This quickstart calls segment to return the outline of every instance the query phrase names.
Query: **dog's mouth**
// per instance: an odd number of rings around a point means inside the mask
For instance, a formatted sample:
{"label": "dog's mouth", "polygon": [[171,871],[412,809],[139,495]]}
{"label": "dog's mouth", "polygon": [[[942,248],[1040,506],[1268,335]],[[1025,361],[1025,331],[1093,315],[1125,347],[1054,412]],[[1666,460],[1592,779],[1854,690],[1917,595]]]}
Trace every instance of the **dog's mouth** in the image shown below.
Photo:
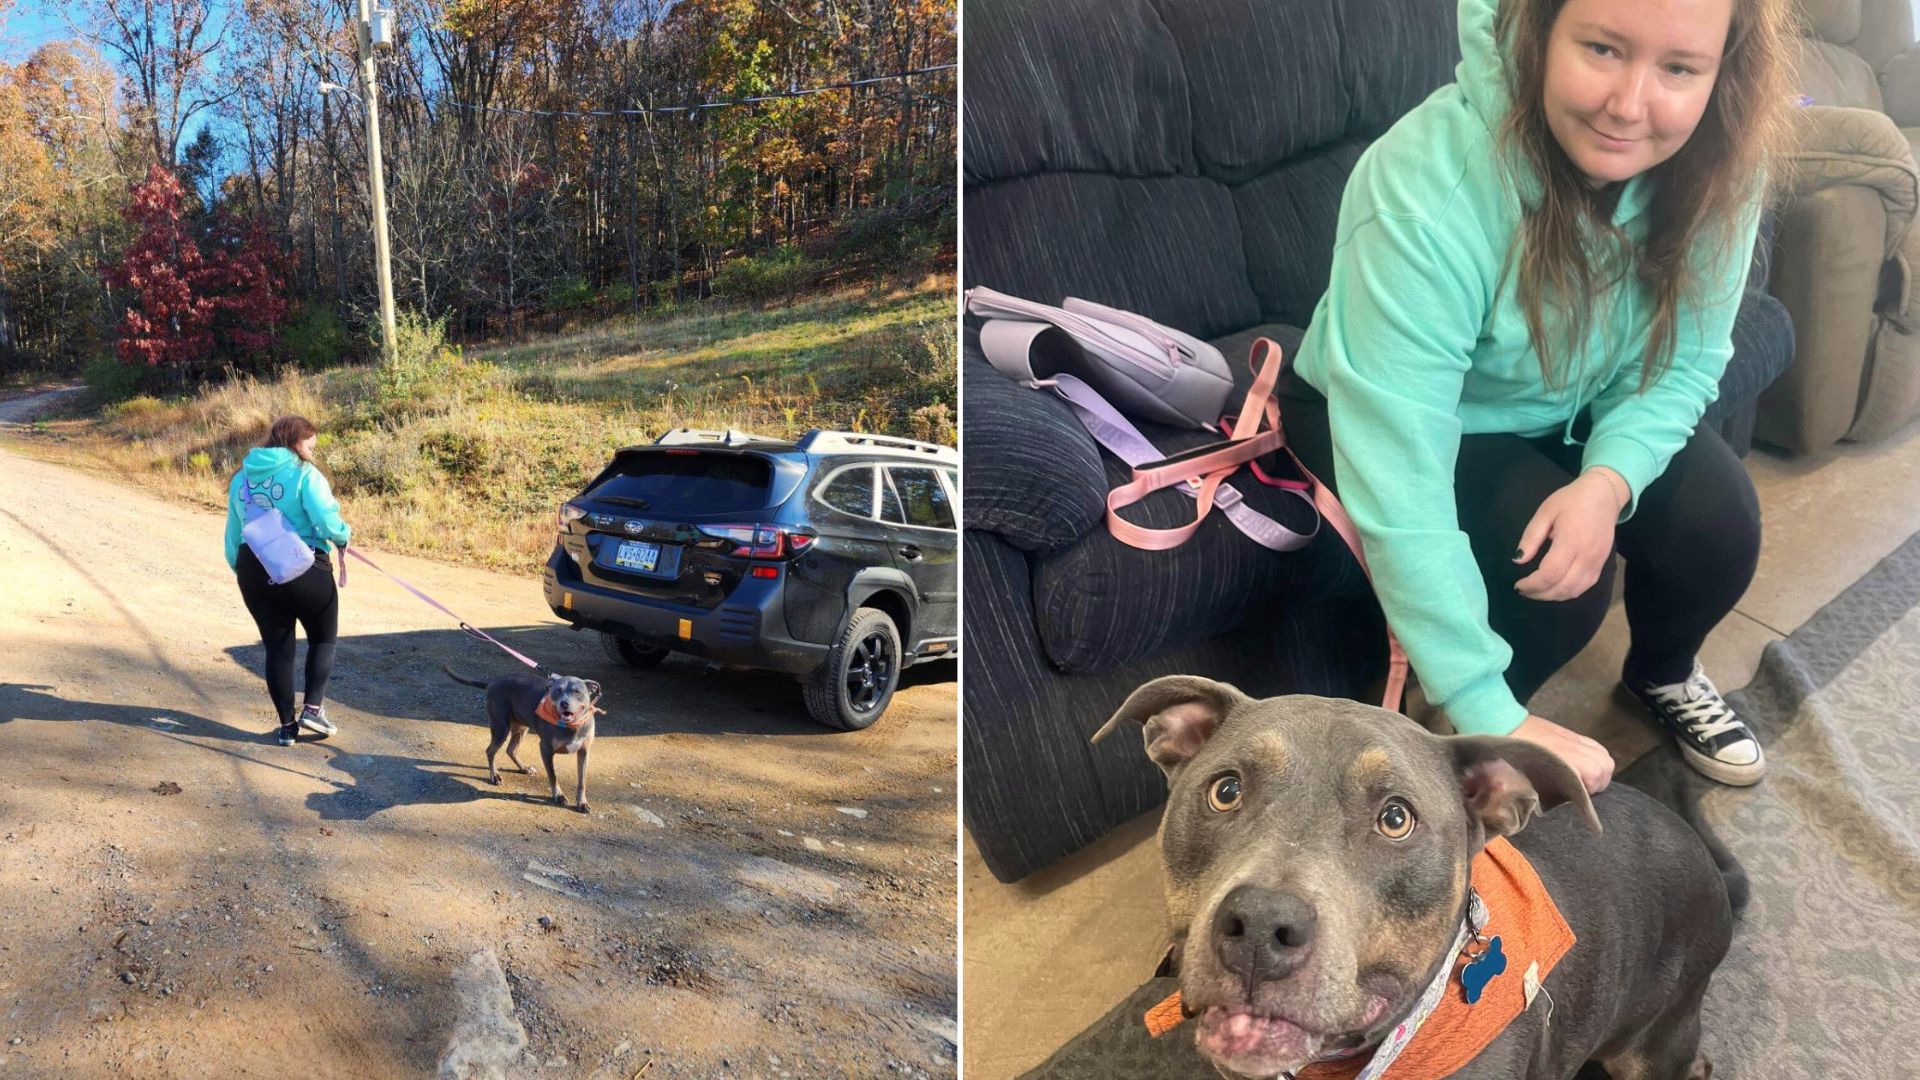
{"label": "dog's mouth", "polygon": [[1198,1047],[1205,1056],[1229,1072],[1249,1077],[1273,1077],[1302,1067],[1318,1057],[1328,1040],[1326,1033],[1311,1030],[1282,1016],[1259,1014],[1244,1006],[1211,1006],[1201,1013],[1196,1034]]}
{"label": "dog's mouth", "polygon": [[1365,1014],[1356,1028],[1323,1029],[1281,1014],[1238,1003],[1210,1006],[1200,1011],[1196,1034],[1198,1049],[1222,1070],[1239,1076],[1268,1078],[1295,1071],[1316,1060],[1344,1057],[1360,1051],[1372,1041],[1367,1033],[1382,1020],[1391,1004],[1390,997],[1375,991],[1368,994]]}

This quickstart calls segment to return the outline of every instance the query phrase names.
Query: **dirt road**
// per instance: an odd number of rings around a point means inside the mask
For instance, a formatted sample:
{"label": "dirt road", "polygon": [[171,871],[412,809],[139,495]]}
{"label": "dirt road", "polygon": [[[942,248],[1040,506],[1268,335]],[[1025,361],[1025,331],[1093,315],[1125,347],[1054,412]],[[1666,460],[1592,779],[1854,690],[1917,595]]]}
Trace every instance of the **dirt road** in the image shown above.
{"label": "dirt road", "polygon": [[715,672],[678,657],[647,673],[610,666],[594,641],[551,620],[536,581],[391,557],[379,561],[551,668],[603,681],[608,694],[590,770],[591,817],[540,802],[544,776],[485,783],[482,694],[446,680],[442,661],[473,675],[507,672],[514,664],[386,580],[358,566],[342,600],[342,635],[328,702],[340,734],[287,749],[273,745],[258,642],[221,555],[221,518],[23,455],[0,437],[0,977],[0,1076],[480,1076],[685,1077],[954,1076],[955,688],[951,664],[914,671],[885,719],[865,733],[831,733],[808,720],[792,683],[775,676]]}

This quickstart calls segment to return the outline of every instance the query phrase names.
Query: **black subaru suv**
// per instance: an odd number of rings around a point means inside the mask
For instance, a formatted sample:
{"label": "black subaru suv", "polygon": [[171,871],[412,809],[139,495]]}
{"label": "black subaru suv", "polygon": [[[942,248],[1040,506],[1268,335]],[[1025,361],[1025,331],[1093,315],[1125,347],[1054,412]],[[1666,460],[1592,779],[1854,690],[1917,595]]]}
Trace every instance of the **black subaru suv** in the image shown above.
{"label": "black subaru suv", "polygon": [[816,430],[792,442],[739,433],[678,429],[649,445],[622,448],[582,492],[559,507],[557,543],[544,571],[545,597],[555,614],[578,629],[596,630],[613,659],[648,668],[676,650],[725,665],[780,671],[800,679],[809,712],[823,724],[850,730],[866,728],[884,712],[905,666],[958,654],[958,454],[951,448],[900,438]]}

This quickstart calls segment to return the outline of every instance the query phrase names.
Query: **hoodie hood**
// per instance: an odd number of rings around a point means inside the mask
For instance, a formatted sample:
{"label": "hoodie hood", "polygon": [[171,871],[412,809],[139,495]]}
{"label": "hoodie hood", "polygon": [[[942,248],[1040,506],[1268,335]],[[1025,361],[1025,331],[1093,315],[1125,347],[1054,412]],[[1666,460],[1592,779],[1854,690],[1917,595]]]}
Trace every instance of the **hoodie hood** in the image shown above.
{"label": "hoodie hood", "polygon": [[249,451],[243,462],[242,470],[249,479],[256,481],[297,466],[303,462],[292,450],[282,447],[258,447]]}
{"label": "hoodie hood", "polygon": [[1495,24],[1500,0],[1460,0],[1457,16],[1461,60],[1456,67],[1455,80],[1489,129],[1497,132],[1507,113],[1510,100],[1506,58],[1496,38]]}
{"label": "hoodie hood", "polygon": [[255,509],[276,508],[286,517],[288,526],[315,549],[324,549],[328,543],[342,547],[350,541],[352,531],[341,517],[339,505],[325,476],[286,447],[261,447],[248,450],[229,487],[226,555],[229,566],[236,566],[245,526]]}

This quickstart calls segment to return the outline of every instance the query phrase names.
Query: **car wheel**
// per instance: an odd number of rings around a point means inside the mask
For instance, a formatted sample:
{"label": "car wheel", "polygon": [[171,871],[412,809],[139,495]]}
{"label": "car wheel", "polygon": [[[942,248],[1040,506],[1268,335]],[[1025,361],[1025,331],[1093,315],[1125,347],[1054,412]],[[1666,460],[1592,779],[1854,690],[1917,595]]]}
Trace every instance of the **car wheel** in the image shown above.
{"label": "car wheel", "polygon": [[897,627],[886,613],[871,607],[858,609],[821,667],[803,683],[807,709],[819,723],[844,730],[860,730],[869,726],[883,714],[898,683],[902,650]]}
{"label": "car wheel", "polygon": [[601,643],[609,658],[630,668],[645,669],[655,667],[669,655],[670,650],[640,645],[628,639],[601,631]]}

